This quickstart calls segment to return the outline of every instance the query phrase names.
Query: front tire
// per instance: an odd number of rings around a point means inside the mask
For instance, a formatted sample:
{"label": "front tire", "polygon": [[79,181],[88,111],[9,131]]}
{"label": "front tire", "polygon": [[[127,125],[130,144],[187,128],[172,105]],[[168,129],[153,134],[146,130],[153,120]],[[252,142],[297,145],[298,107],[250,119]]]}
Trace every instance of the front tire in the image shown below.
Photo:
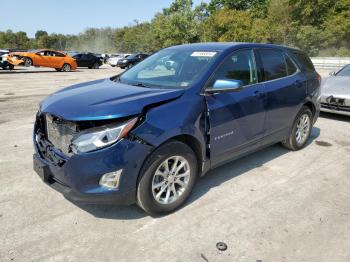
{"label": "front tire", "polygon": [[289,137],[282,141],[282,145],[289,149],[294,151],[302,149],[306,144],[310,136],[312,128],[312,113],[311,111],[308,107],[304,106],[302,108],[297,115],[293,123],[293,124]]}
{"label": "front tire", "polygon": [[177,141],[170,141],[156,149],[147,159],[141,171],[141,178],[139,181],[137,188],[137,203],[143,210],[152,215],[160,215],[172,212],[181,206],[189,196],[196,181],[198,169],[198,165],[196,157],[192,149],[185,144]]}
{"label": "front tire", "polygon": [[31,58],[26,57],[24,58],[23,59],[23,63],[25,67],[29,67],[33,65],[33,62]]}
{"label": "front tire", "polygon": [[62,67],[61,71],[66,72],[70,72],[71,70],[71,66],[69,64],[65,63]]}
{"label": "front tire", "polygon": [[99,69],[99,64],[97,62],[93,64],[92,69]]}

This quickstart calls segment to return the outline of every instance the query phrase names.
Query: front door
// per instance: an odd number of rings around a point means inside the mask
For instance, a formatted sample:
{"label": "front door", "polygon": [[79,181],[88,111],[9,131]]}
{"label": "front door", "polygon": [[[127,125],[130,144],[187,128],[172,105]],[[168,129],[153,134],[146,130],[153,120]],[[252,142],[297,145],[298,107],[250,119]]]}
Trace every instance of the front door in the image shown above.
{"label": "front door", "polygon": [[208,89],[212,88],[218,80],[239,80],[243,84],[240,88],[230,91],[214,93],[215,94],[206,96],[209,117],[210,133],[210,150],[212,166],[229,159],[234,153],[260,138],[264,135],[265,129],[266,99],[263,84],[258,83],[257,73],[253,50],[247,49],[236,51],[227,57],[223,63],[216,71],[209,85]]}

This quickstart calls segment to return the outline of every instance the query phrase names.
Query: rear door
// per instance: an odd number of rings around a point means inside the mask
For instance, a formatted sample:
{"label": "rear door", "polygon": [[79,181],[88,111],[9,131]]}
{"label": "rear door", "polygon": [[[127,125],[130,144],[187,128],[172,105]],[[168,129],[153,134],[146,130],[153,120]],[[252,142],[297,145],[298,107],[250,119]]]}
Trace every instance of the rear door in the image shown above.
{"label": "rear door", "polygon": [[265,97],[263,84],[258,83],[256,66],[253,49],[245,49],[236,51],[227,57],[223,63],[219,67],[210,81],[208,89],[218,80],[239,80],[243,82],[243,87],[229,92],[218,93],[206,96],[206,100],[208,109],[210,130],[210,144],[211,160],[213,166],[230,158],[232,153],[259,139],[264,135],[265,117]]}
{"label": "rear door", "polygon": [[279,132],[283,132],[291,126],[299,108],[298,106],[304,101],[306,94],[306,80],[304,76],[297,67],[295,62],[284,51],[277,49],[259,49],[260,59],[259,63],[262,68],[262,79],[265,89],[267,101],[266,135]]}

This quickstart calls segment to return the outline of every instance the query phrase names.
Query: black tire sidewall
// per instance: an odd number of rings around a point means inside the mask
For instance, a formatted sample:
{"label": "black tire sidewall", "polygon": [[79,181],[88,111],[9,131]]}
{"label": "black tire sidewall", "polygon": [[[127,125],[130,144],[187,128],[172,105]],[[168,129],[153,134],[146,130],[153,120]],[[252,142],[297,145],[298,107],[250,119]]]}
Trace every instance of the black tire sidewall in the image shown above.
{"label": "black tire sidewall", "polygon": [[29,67],[33,65],[33,63],[31,59],[27,57],[26,57],[24,61],[24,65],[27,67]]}
{"label": "black tire sidewall", "polygon": [[[137,201],[138,205],[142,208],[148,213],[152,215],[159,215],[168,213],[173,211],[180,207],[186,200],[189,196],[192,190],[195,183],[197,177],[198,167],[197,160],[195,155],[192,149],[188,146],[180,142],[175,141],[173,142],[169,142],[161,146],[152,153],[145,162],[144,166],[141,172],[139,182],[137,188]],[[190,166],[190,180],[187,188],[185,192],[180,196],[178,200],[173,203],[165,205],[159,203],[154,199],[151,188],[154,174],[159,165],[166,159],[170,157],[177,155],[184,157],[188,162]]]}
{"label": "black tire sidewall", "polygon": [[[290,139],[292,147],[298,150],[304,147],[308,141],[311,133],[312,127],[312,113],[308,107],[303,107],[299,112],[293,124],[293,127],[290,135]],[[301,116],[306,113],[307,115],[308,113],[310,124],[309,133],[308,131],[307,139],[303,142],[305,143],[299,144],[296,140],[296,133],[297,125]]]}
{"label": "black tire sidewall", "polygon": [[[70,72],[71,70],[71,66],[69,64],[65,63],[62,67],[62,71],[66,72]],[[69,70],[65,70],[65,67],[66,65],[69,66]]]}

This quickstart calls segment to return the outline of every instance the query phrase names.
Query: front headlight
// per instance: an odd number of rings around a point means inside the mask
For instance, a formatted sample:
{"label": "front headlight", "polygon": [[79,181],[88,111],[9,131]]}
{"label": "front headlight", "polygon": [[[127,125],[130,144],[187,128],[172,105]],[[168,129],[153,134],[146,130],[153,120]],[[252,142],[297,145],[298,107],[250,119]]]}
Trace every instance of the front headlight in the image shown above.
{"label": "front headlight", "polygon": [[124,59],[126,60],[121,61],[125,63],[129,60]]}
{"label": "front headlight", "polygon": [[117,125],[113,124],[107,125],[101,127],[89,129],[81,132],[76,137],[72,139],[71,148],[74,153],[83,153],[93,151],[110,145],[116,142],[127,135],[137,122],[139,118],[134,118],[124,123]]}

